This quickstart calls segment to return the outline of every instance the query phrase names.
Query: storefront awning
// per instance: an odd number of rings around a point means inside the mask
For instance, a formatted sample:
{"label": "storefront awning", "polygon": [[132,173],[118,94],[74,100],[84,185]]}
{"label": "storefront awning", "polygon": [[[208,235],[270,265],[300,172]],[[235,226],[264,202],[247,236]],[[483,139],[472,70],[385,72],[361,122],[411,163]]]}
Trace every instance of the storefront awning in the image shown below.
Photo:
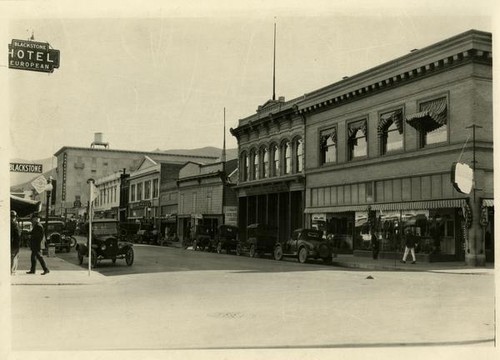
{"label": "storefront awning", "polygon": [[412,202],[395,203],[379,204],[373,204],[371,207],[372,210],[392,211],[395,210],[424,210],[428,209],[451,208],[460,208],[466,205],[466,199],[449,199],[447,200],[435,200]]}
{"label": "storefront awning", "polygon": [[27,216],[33,213],[41,211],[41,201],[35,201],[18,197],[10,194],[10,209],[16,211],[18,217],[22,217]]}
{"label": "storefront awning", "polygon": [[337,213],[341,212],[360,211],[366,211],[368,207],[368,205],[346,205],[344,206],[326,207],[322,207],[306,208],[304,212],[307,214],[326,213]]}
{"label": "storefront awning", "polygon": [[482,206],[487,207],[494,207],[494,199],[483,199],[482,202]]}

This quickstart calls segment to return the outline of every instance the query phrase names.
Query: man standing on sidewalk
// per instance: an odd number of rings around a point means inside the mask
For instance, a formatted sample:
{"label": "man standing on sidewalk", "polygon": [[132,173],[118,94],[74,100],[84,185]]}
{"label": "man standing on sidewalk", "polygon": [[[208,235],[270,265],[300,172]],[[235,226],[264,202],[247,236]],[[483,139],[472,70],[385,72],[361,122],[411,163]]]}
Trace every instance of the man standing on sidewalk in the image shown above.
{"label": "man standing on sidewalk", "polygon": [[11,222],[10,226],[11,238],[11,275],[15,275],[18,265],[19,254],[20,246],[20,231],[19,226],[17,222],[17,214],[15,210],[11,210],[10,214]]}
{"label": "man standing on sidewalk", "polygon": [[409,253],[411,252],[412,258],[413,259],[412,264],[415,264],[416,262],[415,249],[416,241],[415,237],[412,232],[412,229],[408,227],[405,231],[405,251],[403,257],[403,259],[399,262],[404,263],[406,263],[406,259]]}
{"label": "man standing on sidewalk", "polygon": [[36,213],[31,216],[33,227],[31,234],[31,268],[28,274],[35,274],[36,270],[36,261],[39,261],[43,269],[42,275],[46,275],[50,272],[43,258],[41,251],[41,246],[44,236],[44,231],[43,227],[40,222],[40,217]]}

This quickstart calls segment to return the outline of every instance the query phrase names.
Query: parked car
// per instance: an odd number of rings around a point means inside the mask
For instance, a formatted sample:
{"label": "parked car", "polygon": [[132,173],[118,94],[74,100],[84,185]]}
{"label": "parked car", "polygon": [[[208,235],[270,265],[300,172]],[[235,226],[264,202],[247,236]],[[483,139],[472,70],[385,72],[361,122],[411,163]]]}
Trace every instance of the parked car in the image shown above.
{"label": "parked car", "polygon": [[146,223],[142,223],[137,231],[135,238],[135,242],[137,243],[155,245],[160,243],[160,236],[159,232],[153,224]]}
{"label": "parked car", "polygon": [[211,251],[212,240],[214,236],[213,232],[211,228],[202,224],[199,224],[195,226],[193,237],[192,244],[193,251],[198,249],[202,251],[207,250]]}
{"label": "parked car", "polygon": [[[125,259],[126,265],[131,266],[134,261],[134,253],[133,244],[127,241],[123,241],[119,234],[119,224],[117,220],[113,219],[100,219],[92,222],[91,267],[97,266],[98,261],[105,260],[111,260],[114,265],[117,259]],[[88,257],[89,249],[89,242],[88,238],[86,244],[78,244],[77,248],[79,264],[82,264],[84,257]],[[88,235],[88,222],[86,225],[86,231]]]}
{"label": "parked car", "polygon": [[333,244],[328,240],[323,237],[323,233],[321,230],[311,229],[305,229],[301,228],[293,231],[291,238],[284,243],[278,243],[274,249],[274,256],[275,260],[280,260],[285,256],[291,256],[296,257],[300,263],[305,263],[308,258],[321,259],[326,263],[332,262]]}
{"label": "parked car", "polygon": [[258,223],[247,226],[247,239],[238,241],[235,254],[240,255],[244,253],[248,253],[250,257],[254,257],[265,254],[273,254],[275,246],[277,242],[276,230],[265,224]]}
{"label": "parked car", "polygon": [[238,242],[238,231],[239,231],[238,227],[230,225],[223,225],[219,226],[215,235],[211,241],[211,248],[216,250],[215,251],[220,254],[224,251],[228,254],[232,251],[236,251],[236,249]]}
{"label": "parked car", "polygon": [[46,227],[47,244],[55,246],[55,252],[65,250],[63,251],[69,252],[76,244],[76,238],[70,235],[66,229],[66,225],[63,221],[55,220],[49,220],[46,224],[45,220],[41,222],[44,228]]}

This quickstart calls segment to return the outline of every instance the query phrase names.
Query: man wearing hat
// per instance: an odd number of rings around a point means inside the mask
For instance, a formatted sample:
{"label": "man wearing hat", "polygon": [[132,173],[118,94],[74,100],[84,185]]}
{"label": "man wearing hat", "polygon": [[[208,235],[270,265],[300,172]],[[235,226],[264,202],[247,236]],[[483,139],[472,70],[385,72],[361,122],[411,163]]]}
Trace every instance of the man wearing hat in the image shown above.
{"label": "man wearing hat", "polygon": [[11,275],[15,275],[16,270],[17,270],[19,254],[20,246],[20,230],[19,226],[17,222],[17,215],[16,211],[12,210],[11,209],[10,216],[11,221],[10,225],[11,245]]}
{"label": "man wearing hat", "polygon": [[50,272],[43,258],[41,251],[41,246],[44,236],[44,230],[42,225],[40,222],[40,218],[38,214],[34,213],[31,218],[33,226],[31,233],[31,269],[26,273],[31,274],[35,274],[36,270],[36,261],[39,261],[43,269],[42,275],[46,275]]}

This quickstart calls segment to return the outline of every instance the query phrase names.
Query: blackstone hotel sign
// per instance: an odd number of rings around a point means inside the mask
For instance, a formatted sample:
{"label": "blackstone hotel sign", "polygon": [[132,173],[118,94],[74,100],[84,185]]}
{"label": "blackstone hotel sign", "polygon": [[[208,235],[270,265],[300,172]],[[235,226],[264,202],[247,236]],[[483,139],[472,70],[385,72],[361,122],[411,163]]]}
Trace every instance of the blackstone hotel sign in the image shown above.
{"label": "blackstone hotel sign", "polygon": [[8,60],[9,68],[16,69],[52,73],[55,68],[59,68],[60,51],[50,48],[49,43],[13,39],[9,46]]}
{"label": "blackstone hotel sign", "polygon": [[34,173],[42,173],[42,164],[38,164],[20,163],[10,163],[10,172]]}

